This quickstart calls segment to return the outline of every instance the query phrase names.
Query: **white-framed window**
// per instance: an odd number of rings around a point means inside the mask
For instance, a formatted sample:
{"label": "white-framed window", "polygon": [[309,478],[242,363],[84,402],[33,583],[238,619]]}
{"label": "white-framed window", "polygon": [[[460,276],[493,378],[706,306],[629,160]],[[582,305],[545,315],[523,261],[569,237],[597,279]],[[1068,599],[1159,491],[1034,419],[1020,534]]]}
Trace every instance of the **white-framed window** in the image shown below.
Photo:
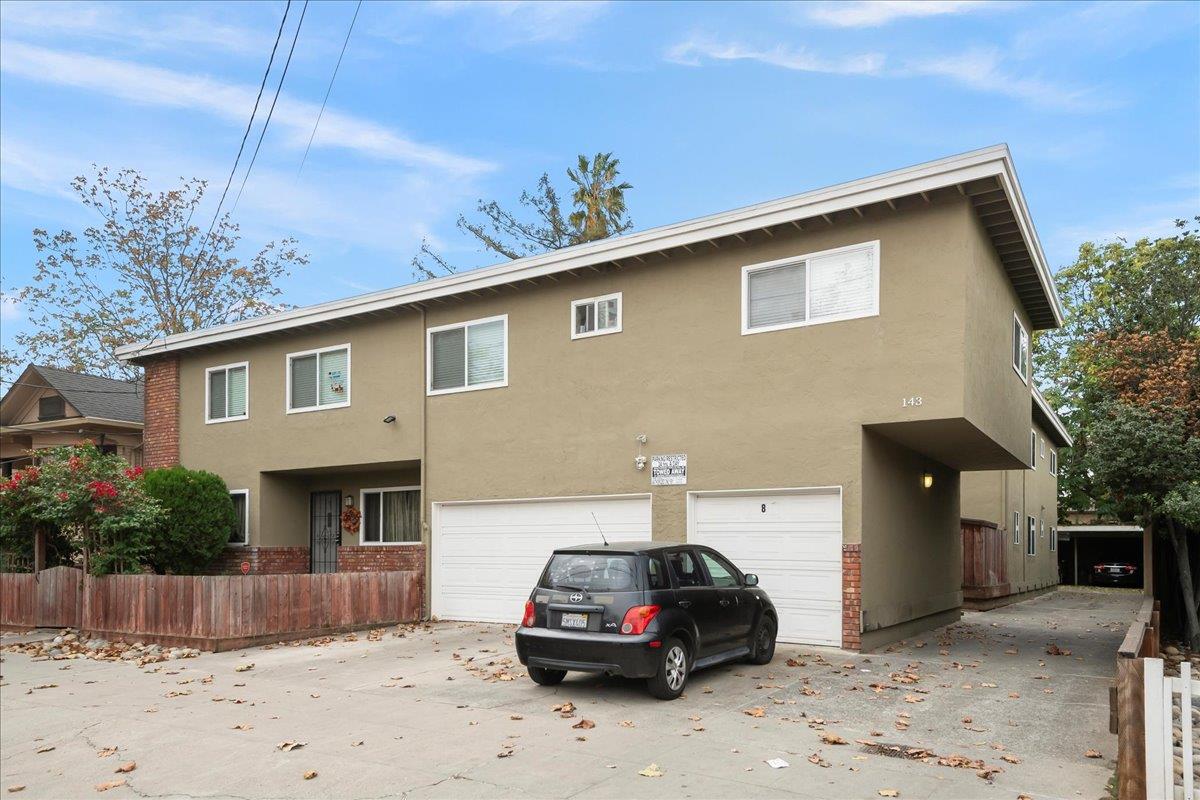
{"label": "white-framed window", "polygon": [[427,394],[435,395],[508,386],[508,315],[498,316],[431,328],[427,329]]}
{"label": "white-framed window", "polygon": [[206,368],[206,423],[217,423],[248,419],[248,361]]}
{"label": "white-framed window", "polygon": [[744,267],[742,271],[742,331],[743,335],[878,315],[879,311],[880,242],[873,241]]}
{"label": "white-framed window", "polygon": [[1050,474],[1054,476],[1058,476],[1058,454],[1055,449],[1051,449],[1050,454]]}
{"label": "white-framed window", "polygon": [[1057,530],[1056,526],[1050,526],[1050,536],[1049,547],[1051,551],[1057,551]]}
{"label": "white-framed window", "polygon": [[1026,556],[1036,556],[1037,527],[1037,518],[1028,515],[1027,522]]}
{"label": "white-framed window", "polygon": [[1037,434],[1035,430],[1031,430],[1030,443],[1030,456],[1029,463],[1031,469],[1036,469],[1037,443]]}
{"label": "white-framed window", "polygon": [[364,489],[360,492],[361,521],[360,526],[360,545],[418,544],[421,540],[420,519],[420,495],[419,486],[405,486]]}
{"label": "white-framed window", "polygon": [[1020,511],[1014,511],[1012,515],[1013,544],[1018,545],[1021,543],[1021,528]]}
{"label": "white-framed window", "polygon": [[329,409],[349,406],[351,401],[351,345],[347,343],[328,347],[287,354],[286,410],[288,414]]}
{"label": "white-framed window", "polygon": [[622,328],[622,292],[571,301],[571,339],[579,339],[620,332]]}
{"label": "white-framed window", "polygon": [[1039,450],[1041,458],[1045,460],[1046,454],[1046,440],[1044,436],[1040,436],[1039,439]]}
{"label": "white-framed window", "polygon": [[249,489],[234,489],[228,491],[234,506],[237,521],[230,532],[228,544],[232,546],[241,546],[249,544]]}
{"label": "white-framed window", "polygon": [[1028,382],[1029,351],[1030,340],[1027,332],[1014,310],[1013,318],[1012,361],[1013,367],[1023,382]]}

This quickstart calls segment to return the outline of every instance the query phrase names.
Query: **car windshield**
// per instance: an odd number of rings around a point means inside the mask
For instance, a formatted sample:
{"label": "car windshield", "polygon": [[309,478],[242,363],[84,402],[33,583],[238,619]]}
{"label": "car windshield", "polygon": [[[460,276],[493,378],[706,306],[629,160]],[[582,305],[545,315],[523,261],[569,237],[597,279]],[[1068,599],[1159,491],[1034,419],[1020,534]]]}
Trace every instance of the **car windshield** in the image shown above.
{"label": "car windshield", "polygon": [[635,555],[608,555],[556,553],[551,559],[544,574],[542,584],[550,588],[577,590],[592,592],[614,592],[638,590],[638,585]]}

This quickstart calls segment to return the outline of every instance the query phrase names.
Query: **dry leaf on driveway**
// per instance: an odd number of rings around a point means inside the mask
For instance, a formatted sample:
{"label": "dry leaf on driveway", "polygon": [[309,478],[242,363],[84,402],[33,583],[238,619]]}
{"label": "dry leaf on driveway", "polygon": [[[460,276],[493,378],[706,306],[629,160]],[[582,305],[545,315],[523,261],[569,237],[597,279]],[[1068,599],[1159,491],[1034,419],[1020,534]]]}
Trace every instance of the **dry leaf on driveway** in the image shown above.
{"label": "dry leaf on driveway", "polygon": [[101,758],[108,757],[118,752],[119,747],[113,746],[109,746],[111,747],[106,747],[98,751],[97,756]]}
{"label": "dry leaf on driveway", "polygon": [[826,768],[831,767],[830,763],[821,758],[819,754],[813,753],[807,759],[810,763]]}
{"label": "dry leaf on driveway", "polygon": [[1089,749],[1085,751],[1084,756],[1087,758],[1098,759],[1102,758],[1102,754],[1098,751],[1094,749]]}
{"label": "dry leaf on driveway", "polygon": [[878,795],[882,797],[895,798],[900,797],[900,790],[889,788],[878,790]]}
{"label": "dry leaf on driveway", "polygon": [[657,778],[662,777],[664,773],[655,762],[638,772],[639,775],[650,778]]}
{"label": "dry leaf on driveway", "polygon": [[240,664],[235,667],[235,672],[245,672],[253,669],[256,665],[252,662]]}
{"label": "dry leaf on driveway", "polygon": [[631,720],[623,720],[618,723],[620,727],[627,728],[635,728],[635,723]]}
{"label": "dry leaf on driveway", "polygon": [[595,727],[595,722],[591,720],[587,719],[580,719],[578,722],[571,726],[574,729],[591,729]]}
{"label": "dry leaf on driveway", "polygon": [[41,754],[53,751],[56,749],[55,746],[44,746],[36,750],[36,754]]}
{"label": "dry leaf on driveway", "polygon": [[1009,754],[1004,754],[999,757],[1004,761],[1013,764],[1017,764],[1021,763],[1020,758]]}
{"label": "dry leaf on driveway", "polygon": [[136,762],[131,761],[121,765],[114,771],[117,773],[128,773],[134,771],[136,768]]}
{"label": "dry leaf on driveway", "polygon": [[317,771],[310,770],[305,772],[303,776],[304,780],[311,780],[317,777],[318,775]]}
{"label": "dry leaf on driveway", "polygon": [[12,785],[6,788],[8,793],[14,793],[22,791],[26,788],[25,785]]}
{"label": "dry leaf on driveway", "polygon": [[244,723],[235,725],[231,728],[234,730],[245,731],[253,729],[253,725]]}
{"label": "dry leaf on driveway", "polygon": [[823,732],[819,735],[822,742],[829,745],[844,745],[848,744],[847,740],[836,734],[828,732]]}
{"label": "dry leaf on driveway", "polygon": [[100,783],[94,786],[95,791],[102,792],[115,788],[126,785],[127,781],[123,779],[114,780]]}
{"label": "dry leaf on driveway", "polygon": [[277,749],[286,752],[303,747],[308,743],[305,742],[289,740],[281,742],[277,745]]}
{"label": "dry leaf on driveway", "polygon": [[564,718],[568,718],[574,715],[575,707],[572,702],[568,701],[551,707],[551,711],[558,712]]}
{"label": "dry leaf on driveway", "polygon": [[765,709],[762,707],[754,707],[743,710],[743,713],[749,716],[757,718],[761,718],[765,716]]}

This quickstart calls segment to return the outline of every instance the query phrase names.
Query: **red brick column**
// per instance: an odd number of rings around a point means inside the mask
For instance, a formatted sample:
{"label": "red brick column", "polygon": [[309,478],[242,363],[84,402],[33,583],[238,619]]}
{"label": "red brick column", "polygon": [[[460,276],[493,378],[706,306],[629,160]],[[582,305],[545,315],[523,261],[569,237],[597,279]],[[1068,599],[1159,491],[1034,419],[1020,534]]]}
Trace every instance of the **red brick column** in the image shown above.
{"label": "red brick column", "polygon": [[848,650],[861,650],[861,544],[844,544],[842,550],[842,648]]}
{"label": "red brick column", "polygon": [[412,544],[408,545],[372,545],[338,546],[338,572],[389,571],[412,570],[424,574],[426,560],[424,544]]}
{"label": "red brick column", "polygon": [[165,356],[145,363],[145,380],[143,450],[143,462],[146,469],[179,465],[180,459],[179,427],[180,373],[180,364],[177,356]]}

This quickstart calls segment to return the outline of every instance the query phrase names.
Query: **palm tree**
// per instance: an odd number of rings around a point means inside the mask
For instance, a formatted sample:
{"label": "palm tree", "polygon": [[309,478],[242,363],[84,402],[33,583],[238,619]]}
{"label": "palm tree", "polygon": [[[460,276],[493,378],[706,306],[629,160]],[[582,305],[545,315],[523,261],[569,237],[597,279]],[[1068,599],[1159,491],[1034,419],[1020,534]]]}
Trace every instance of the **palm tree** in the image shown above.
{"label": "palm tree", "polygon": [[571,198],[576,209],[569,217],[569,222],[574,230],[573,243],[589,242],[620,234],[632,227],[632,222],[626,218],[625,190],[633,188],[628,182],[617,183],[620,162],[609,153],[596,153],[590,163],[585,154],[578,155],[577,169],[568,169],[567,174],[576,187]]}

